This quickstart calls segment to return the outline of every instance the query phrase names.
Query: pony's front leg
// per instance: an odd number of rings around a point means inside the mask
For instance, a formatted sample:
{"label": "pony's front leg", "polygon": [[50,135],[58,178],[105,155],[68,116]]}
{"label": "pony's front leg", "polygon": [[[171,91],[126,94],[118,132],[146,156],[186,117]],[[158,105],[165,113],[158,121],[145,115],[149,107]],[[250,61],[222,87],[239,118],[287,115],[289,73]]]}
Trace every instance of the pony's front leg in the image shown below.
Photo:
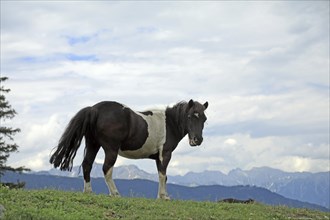
{"label": "pony's front leg", "polygon": [[164,154],[164,151],[161,157],[160,155],[159,158],[156,159],[156,163],[159,177],[159,183],[158,194],[157,198],[159,199],[170,200],[170,198],[167,193],[166,186],[167,179],[166,172],[167,167],[169,163],[171,157],[171,153],[169,152],[168,154]]}
{"label": "pony's front leg", "polygon": [[170,200],[170,198],[167,193],[166,186],[167,177],[166,174],[164,174],[160,172],[158,173],[159,175],[159,183],[158,194],[157,198],[159,199]]}

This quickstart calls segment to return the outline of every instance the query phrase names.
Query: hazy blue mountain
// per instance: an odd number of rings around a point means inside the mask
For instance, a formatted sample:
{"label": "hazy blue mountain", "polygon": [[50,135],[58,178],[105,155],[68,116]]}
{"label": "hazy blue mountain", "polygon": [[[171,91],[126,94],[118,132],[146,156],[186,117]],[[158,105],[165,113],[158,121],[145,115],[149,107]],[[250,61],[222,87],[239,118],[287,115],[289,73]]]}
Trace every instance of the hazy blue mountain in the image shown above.
{"label": "hazy blue mountain", "polygon": [[[158,180],[158,175],[156,174],[151,174],[144,171],[138,168],[137,166],[133,165],[127,165],[123,166],[115,167],[115,168],[113,172],[113,177],[119,179],[141,179],[154,180]],[[67,171],[62,171],[58,169],[53,168],[48,171],[31,172],[35,174],[52,175],[70,177],[74,177],[83,176],[82,169],[80,166],[74,166],[71,172]],[[104,177],[103,171],[102,168],[103,164],[94,163],[93,166],[91,173],[91,177],[97,178],[100,177]]]}
{"label": "hazy blue mountain", "polygon": [[[271,205],[283,205],[291,207],[315,209],[329,212],[327,208],[314,204],[286,198],[278,194],[272,192],[264,188],[253,186],[226,186],[214,185],[190,187],[172,184],[168,184],[168,194],[174,199],[204,201],[213,201],[215,202],[227,198],[232,198],[244,200],[251,198],[258,202]],[[47,188],[71,191],[82,191],[83,187],[83,181],[82,177],[67,177],[50,175],[22,174],[7,172],[2,178],[2,182],[8,182],[25,181],[27,189],[43,189]],[[153,181],[137,179],[129,180],[115,179],[115,182],[120,193],[126,197],[137,197],[156,198],[158,187],[158,183]],[[98,194],[108,194],[108,190],[103,178],[93,178],[92,181],[93,191]]]}
{"label": "hazy blue mountain", "polygon": [[178,175],[174,176],[168,176],[168,182],[180,185],[190,186],[209,185],[225,185],[227,186],[236,185],[238,184],[233,184],[234,180],[233,180],[226,175],[219,171],[206,171],[198,173],[194,172],[189,172],[183,176]]}
{"label": "hazy blue mountain", "polygon": [[190,172],[183,176],[169,176],[168,181],[176,184],[189,186],[208,185],[212,185],[216,184],[228,186],[243,185],[248,185],[262,187],[291,199],[296,199],[302,201],[318,204],[330,208],[329,194],[330,196],[329,187],[330,189],[329,182],[330,172],[315,173],[301,172],[285,172],[280,170],[267,167],[262,167],[260,168],[255,168],[246,171],[239,169],[235,169],[231,171],[226,175],[219,171],[206,171],[199,173]]}
{"label": "hazy blue mountain", "polygon": [[248,171],[232,171],[227,175],[244,185],[253,185],[263,187],[286,197],[299,200],[318,204],[329,208],[330,201],[330,186],[329,182],[330,172],[313,173],[305,172],[292,172],[292,173],[266,167],[260,168],[254,168]]}
{"label": "hazy blue mountain", "polygon": [[329,184],[330,172],[323,172],[321,173],[316,173],[305,177],[294,179],[287,184],[283,187],[279,188],[277,192],[282,195],[285,195],[290,198],[296,199],[302,201],[309,201],[307,202],[318,204],[325,207],[329,208],[330,199]]}

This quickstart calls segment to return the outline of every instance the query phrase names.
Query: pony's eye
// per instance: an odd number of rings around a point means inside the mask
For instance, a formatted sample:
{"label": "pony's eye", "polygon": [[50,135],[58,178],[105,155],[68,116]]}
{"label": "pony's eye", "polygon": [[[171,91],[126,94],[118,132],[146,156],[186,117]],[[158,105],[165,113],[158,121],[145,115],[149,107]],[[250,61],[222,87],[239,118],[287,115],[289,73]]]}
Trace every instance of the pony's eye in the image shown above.
{"label": "pony's eye", "polygon": [[194,116],[198,118],[199,118],[199,113],[194,113]]}

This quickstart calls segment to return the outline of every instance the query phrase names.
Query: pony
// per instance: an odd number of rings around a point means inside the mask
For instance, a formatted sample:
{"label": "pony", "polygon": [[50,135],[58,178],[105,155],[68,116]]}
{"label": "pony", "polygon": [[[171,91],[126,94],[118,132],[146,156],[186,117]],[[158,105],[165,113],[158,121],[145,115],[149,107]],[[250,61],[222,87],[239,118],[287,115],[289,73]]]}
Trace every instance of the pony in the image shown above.
{"label": "pony", "polygon": [[111,196],[121,197],[112,178],[113,169],[118,155],[132,159],[136,159],[149,158],[155,160],[159,178],[158,198],[168,200],[170,199],[167,193],[166,186],[167,177],[166,173],[168,165],[171,159],[172,153],[176,148],[179,142],[188,134],[189,139],[189,143],[192,147],[201,145],[203,141],[203,132],[204,124],[207,118],[204,112],[208,106],[208,101],[203,104],[192,100],[188,102],[183,101],[176,104],[172,107],[167,107],[162,110],[150,110],[142,112],[137,112],[122,104],[112,101],[105,101],[98,103],[93,106],[83,108],[72,118],[61,137],[50,158],[50,162],[55,168],[59,167],[62,170],[72,171],[73,161],[84,137],[85,139],[85,147],[84,158],[82,163],[84,182],[84,192],[88,193],[92,192],[90,174],[94,160],[101,146],[105,153],[105,157],[103,167],[104,177]]}

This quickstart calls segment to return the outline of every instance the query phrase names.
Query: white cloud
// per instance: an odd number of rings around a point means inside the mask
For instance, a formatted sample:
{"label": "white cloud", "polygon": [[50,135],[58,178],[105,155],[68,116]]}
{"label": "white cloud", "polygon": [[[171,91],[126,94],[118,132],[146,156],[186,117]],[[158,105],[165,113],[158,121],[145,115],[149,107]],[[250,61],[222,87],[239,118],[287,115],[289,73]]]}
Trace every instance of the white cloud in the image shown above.
{"label": "white cloud", "polygon": [[[203,102],[207,100],[210,104],[207,111],[208,121],[205,128],[203,145],[199,148],[190,148],[185,138],[174,153],[168,172],[181,173],[211,169],[227,172],[236,167],[270,166],[292,171],[322,171],[330,168],[326,166],[329,153],[329,32],[325,27],[329,26],[329,5],[325,2],[255,2],[251,3],[221,2],[84,2],[80,4],[73,2],[58,3],[54,2],[19,2],[1,1],[1,74],[11,77],[5,85],[13,90],[7,97],[19,114],[12,122],[14,126],[20,127],[22,131],[16,138],[21,152],[12,156],[11,163],[28,164],[34,169],[48,168],[49,153],[58,140],[70,118],[81,108],[103,100],[117,100],[137,110],[165,105],[192,98]],[[151,172],[155,171],[154,161],[118,159],[117,165],[133,163]],[[78,153],[75,163],[80,164],[83,156]],[[103,162],[102,152],[96,159]]]}
{"label": "white cloud", "polygon": [[49,137],[51,137],[53,133],[54,133],[61,128],[58,117],[57,115],[52,115],[49,119],[45,124],[33,124],[30,126],[28,131],[26,131],[26,135],[25,140],[28,142],[25,144],[32,146],[36,146],[40,145],[37,143],[46,143],[49,141],[50,143],[54,141],[55,140],[49,140]]}
{"label": "white cloud", "polygon": [[329,160],[316,159],[312,159],[307,157],[292,156],[290,157],[278,158],[274,163],[274,167],[291,172],[302,172],[306,171],[315,172],[319,172],[320,170],[324,171],[328,171],[330,168]]}
{"label": "white cloud", "polygon": [[237,143],[237,141],[236,140],[232,138],[229,138],[225,140],[224,143],[225,144],[231,146],[238,144]]}

